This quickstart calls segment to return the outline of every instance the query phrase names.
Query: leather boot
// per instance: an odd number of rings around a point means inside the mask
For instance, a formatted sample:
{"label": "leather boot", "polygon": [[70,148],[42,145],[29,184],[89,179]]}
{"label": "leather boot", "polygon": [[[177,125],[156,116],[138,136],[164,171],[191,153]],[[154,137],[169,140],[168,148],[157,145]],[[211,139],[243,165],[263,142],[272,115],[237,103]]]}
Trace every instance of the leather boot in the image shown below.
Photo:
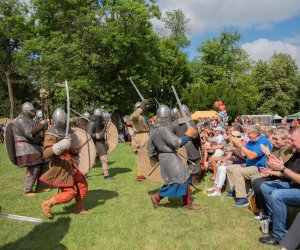
{"label": "leather boot", "polygon": [[76,201],[76,213],[80,214],[81,215],[89,215],[92,213],[88,211],[83,209],[83,202],[81,199],[80,201]]}
{"label": "leather boot", "polygon": [[50,209],[53,205],[57,204],[56,200],[53,198],[50,199],[45,201],[44,200],[41,204],[43,212],[47,218],[51,219],[52,217],[52,215]]}
{"label": "leather boot", "polygon": [[160,193],[156,193],[150,196],[151,198],[152,203],[154,208],[157,209],[159,205],[160,200],[164,197],[162,197],[158,194]]}

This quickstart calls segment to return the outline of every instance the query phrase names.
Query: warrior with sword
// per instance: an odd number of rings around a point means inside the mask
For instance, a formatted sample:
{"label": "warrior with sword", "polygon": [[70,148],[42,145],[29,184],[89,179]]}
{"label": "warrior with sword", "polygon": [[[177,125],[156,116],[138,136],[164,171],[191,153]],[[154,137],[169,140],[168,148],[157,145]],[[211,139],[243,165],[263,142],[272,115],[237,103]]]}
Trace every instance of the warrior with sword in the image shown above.
{"label": "warrior with sword", "polygon": [[[143,115],[145,110],[150,102],[148,100],[143,98],[143,97],[132,80],[129,78],[131,82],[141,99],[141,102],[137,102],[134,106],[134,112],[131,114],[130,119],[132,126],[134,132],[131,139],[131,146],[135,154],[138,154],[139,151],[144,144],[148,141],[149,135],[149,127]],[[138,168],[137,172],[136,181],[143,181],[146,179]]]}
{"label": "warrior with sword", "polygon": [[22,111],[16,120],[13,126],[13,137],[15,144],[16,162],[19,167],[27,167],[24,179],[24,196],[34,196],[33,186],[37,181],[36,191],[42,191],[44,186],[40,183],[38,179],[41,174],[47,170],[45,160],[43,159],[42,148],[42,139],[38,133],[47,129],[47,123],[44,119],[40,121],[35,124],[33,119],[35,116],[35,109],[33,105],[29,102],[25,102],[22,106]]}
{"label": "warrior with sword", "polygon": [[71,139],[69,135],[70,104],[69,97],[68,84],[66,80],[65,84],[67,96],[67,106],[68,110],[67,115],[63,109],[58,108],[53,112],[52,119],[52,127],[45,132],[44,147],[43,156],[50,159],[49,166],[49,170],[40,177],[40,180],[51,186],[60,188],[60,192],[48,200],[42,202],[41,204],[43,212],[47,218],[52,219],[51,207],[57,204],[70,202],[74,197],[76,201],[76,213],[84,215],[90,214],[90,212],[83,209],[83,202],[88,191],[88,184],[84,176],[78,167],[73,157],[77,152],[71,148]]}
{"label": "warrior with sword", "polygon": [[194,127],[189,127],[185,132],[183,136],[181,137],[176,136],[172,131],[171,126],[172,117],[171,116],[171,111],[167,105],[160,105],[156,113],[156,119],[153,128],[150,132],[150,137],[148,143],[148,154],[151,160],[159,161],[160,165],[160,170],[164,183],[159,192],[151,195],[151,200],[154,208],[158,208],[160,201],[165,197],[171,197],[182,196],[183,200],[183,208],[189,210],[197,210],[201,207],[192,203],[191,196],[191,190],[190,186],[191,182],[190,175],[190,171],[188,167],[184,165],[177,154],[176,149],[183,146],[189,142],[197,132]]}
{"label": "warrior with sword", "polygon": [[[195,185],[199,184],[199,181],[201,174],[200,162],[201,158],[201,145],[200,136],[198,132],[185,146],[187,152],[187,156],[189,160],[188,165],[191,171],[192,184]],[[183,116],[182,112],[179,112],[179,114],[178,118],[173,120],[172,125],[172,129],[174,134],[180,137],[184,136],[185,131],[188,129],[188,125],[187,125]],[[182,108],[189,122],[190,126],[194,127],[197,131],[197,128],[193,120],[192,120],[190,112],[187,106],[188,105],[182,104]]]}
{"label": "warrior with sword", "polygon": [[97,155],[100,159],[105,180],[110,180],[114,178],[109,174],[108,158],[107,153],[107,143],[105,138],[106,128],[104,121],[104,120],[103,110],[99,108],[96,109],[95,109],[93,114],[87,126],[86,130],[93,140],[95,144]]}

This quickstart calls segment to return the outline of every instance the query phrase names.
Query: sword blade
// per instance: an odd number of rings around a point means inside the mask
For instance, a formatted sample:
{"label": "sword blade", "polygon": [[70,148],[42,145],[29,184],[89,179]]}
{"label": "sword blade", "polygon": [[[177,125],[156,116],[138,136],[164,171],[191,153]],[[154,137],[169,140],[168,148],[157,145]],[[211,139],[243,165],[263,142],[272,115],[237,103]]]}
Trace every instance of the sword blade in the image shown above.
{"label": "sword blade", "polygon": [[71,111],[83,118],[87,120],[88,121],[89,121],[91,120],[87,118],[83,116],[83,115],[71,108],[70,109]]}
{"label": "sword blade", "polygon": [[185,122],[188,128],[192,127],[191,126],[183,109],[182,106],[181,102],[173,85],[171,86],[174,94],[176,98],[178,104],[180,108],[180,110],[183,116]]}
{"label": "sword blade", "polygon": [[18,220],[23,221],[32,222],[39,223],[43,221],[43,220],[39,218],[29,217],[16,215],[3,213],[0,213],[0,217],[2,217],[8,219]]}
{"label": "sword blade", "polygon": [[140,92],[130,77],[129,79],[130,81],[138,94],[142,101],[143,99],[144,101],[144,99]]}

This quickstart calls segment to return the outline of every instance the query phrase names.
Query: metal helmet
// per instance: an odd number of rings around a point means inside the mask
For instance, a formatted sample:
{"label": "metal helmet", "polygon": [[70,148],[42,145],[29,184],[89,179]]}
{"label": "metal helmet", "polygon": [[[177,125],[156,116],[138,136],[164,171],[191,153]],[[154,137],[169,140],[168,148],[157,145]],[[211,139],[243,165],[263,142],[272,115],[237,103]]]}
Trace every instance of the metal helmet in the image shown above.
{"label": "metal helmet", "polygon": [[37,110],[36,114],[35,119],[38,120],[42,118],[42,110]]}
{"label": "metal helmet", "polygon": [[171,120],[171,111],[169,107],[167,105],[161,104],[158,108],[156,114],[156,116],[155,127],[164,126],[170,126]]}
{"label": "metal helmet", "polygon": [[103,116],[103,110],[99,108],[98,108],[94,110],[94,115],[97,116]]}
{"label": "metal helmet", "polygon": [[90,117],[90,113],[88,112],[84,112],[83,115],[84,118],[89,119]]}
{"label": "metal helmet", "polygon": [[134,110],[135,110],[140,106],[141,102],[136,102],[134,106]]}
{"label": "metal helmet", "polygon": [[[191,119],[191,115],[189,109],[187,105],[183,104],[182,107],[182,109],[186,115],[187,119],[190,121]],[[178,123],[181,124],[185,123],[185,121],[181,111],[180,110],[179,115]]]}
{"label": "metal helmet", "polygon": [[31,111],[34,111],[35,109],[33,105],[31,105],[33,104],[29,102],[25,102],[24,104],[23,102],[22,108],[22,112],[26,114],[31,113]]}
{"label": "metal helmet", "polygon": [[55,109],[55,110],[52,115],[52,120],[54,124],[59,123],[66,123],[67,117],[67,116],[64,110],[60,108],[59,108]]}
{"label": "metal helmet", "polygon": [[188,106],[184,104],[182,106],[183,111],[185,112],[186,116],[190,116],[190,112]]}
{"label": "metal helmet", "polygon": [[173,108],[171,111],[171,116],[173,121],[179,118],[179,110],[177,108]]}

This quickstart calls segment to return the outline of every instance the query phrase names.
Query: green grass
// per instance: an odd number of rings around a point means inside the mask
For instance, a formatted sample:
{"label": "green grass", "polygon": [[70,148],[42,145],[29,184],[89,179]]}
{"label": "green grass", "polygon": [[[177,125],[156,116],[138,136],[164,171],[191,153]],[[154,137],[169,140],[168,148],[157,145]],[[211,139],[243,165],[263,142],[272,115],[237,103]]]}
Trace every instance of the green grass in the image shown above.
{"label": "green grass", "polygon": [[201,204],[202,210],[198,211],[186,211],[181,208],[181,199],[164,199],[158,209],[154,210],[148,195],[159,189],[160,184],[148,182],[140,183],[135,182],[136,166],[136,158],[128,144],[119,144],[116,150],[109,156],[111,173],[116,179],[111,181],[103,179],[102,169],[97,165],[93,168],[88,177],[89,191],[84,206],[93,213],[89,216],[81,216],[74,214],[74,201],[51,208],[55,218],[51,221],[44,218],[40,205],[41,201],[49,198],[56,193],[57,189],[31,197],[24,198],[22,194],[24,169],[19,169],[11,164],[8,159],[3,145],[0,145],[0,204],[2,208],[2,213],[7,213],[33,217],[43,218],[43,223],[33,223],[11,220],[0,217],[0,249],[279,249],[275,247],[265,246],[258,242],[258,238],[262,235],[259,229],[259,223],[253,218],[253,214],[246,208],[234,208],[232,199],[209,198],[202,191],[205,187],[211,185],[210,181],[202,182],[199,191],[193,190],[194,204]]}

